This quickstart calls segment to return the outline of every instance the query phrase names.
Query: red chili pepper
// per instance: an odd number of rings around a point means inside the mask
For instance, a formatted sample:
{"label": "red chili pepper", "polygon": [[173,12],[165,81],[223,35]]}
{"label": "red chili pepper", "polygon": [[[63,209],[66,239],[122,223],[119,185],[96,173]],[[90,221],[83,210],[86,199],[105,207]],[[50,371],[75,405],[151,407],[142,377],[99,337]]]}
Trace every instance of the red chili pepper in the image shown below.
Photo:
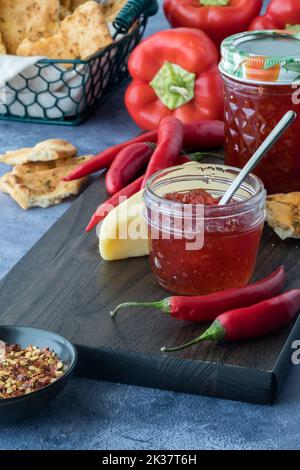
{"label": "red chili pepper", "polygon": [[280,266],[273,274],[253,284],[245,287],[218,292],[202,296],[189,297],[183,296],[173,296],[157,302],[148,302],[144,303],[136,302],[130,302],[119,305],[111,314],[113,318],[120,309],[135,306],[142,306],[156,308],[166,313],[179,320],[198,322],[206,322],[214,320],[217,316],[226,311],[239,307],[246,307],[275,296],[280,293],[285,283],[286,278],[284,267]]}
{"label": "red chili pepper", "polygon": [[155,143],[157,140],[157,131],[153,131],[142,134],[130,140],[120,144],[111,147],[101,152],[93,158],[77,167],[64,178],[62,179],[65,181],[69,181],[79,179],[103,169],[109,168],[112,163],[119,152],[125,148],[129,145],[136,143],[150,142]]}
{"label": "red chili pepper", "polygon": [[[188,149],[200,150],[207,150],[218,147],[223,146],[224,142],[224,122],[216,120],[212,120],[210,121],[196,121],[184,126],[184,139],[183,146]],[[65,181],[69,181],[82,178],[83,177],[103,169],[110,167],[110,166],[120,151],[133,143],[157,142],[157,130],[142,134],[135,138],[121,144],[109,148],[100,153],[84,164],[80,165],[64,178]]]}
{"label": "red chili pepper", "polygon": [[299,311],[300,307],[300,289],[295,289],[278,296],[253,305],[249,307],[231,310],[220,315],[206,331],[199,337],[183,345],[172,348],[162,347],[162,352],[172,352],[180,350],[207,340],[214,341],[235,341],[259,337],[273,332],[288,324],[296,315]]}
{"label": "red chili pepper", "polygon": [[224,122],[216,120],[210,121],[195,121],[194,123],[188,124],[184,126],[184,137],[183,146],[185,149],[198,150],[208,150],[213,148],[222,147],[224,144]]}
{"label": "red chili pepper", "polygon": [[149,177],[158,171],[175,165],[182,150],[184,133],[184,125],[177,119],[169,116],[163,119],[159,125],[157,147],[152,156],[149,164],[142,184],[142,188],[144,187]]}
{"label": "red chili pepper", "polygon": [[141,189],[141,185],[144,177],[143,175],[137,179],[105,201],[105,202],[100,205],[92,217],[86,229],[86,233],[90,231],[100,222],[107,216],[107,214],[120,204],[120,198],[128,198],[137,193]]}
{"label": "red chili pepper", "polygon": [[108,194],[114,194],[119,191],[132,181],[145,167],[148,163],[152,154],[153,154],[155,148],[155,144],[151,143],[135,143],[124,148],[116,157],[110,167],[106,175],[105,181]]}

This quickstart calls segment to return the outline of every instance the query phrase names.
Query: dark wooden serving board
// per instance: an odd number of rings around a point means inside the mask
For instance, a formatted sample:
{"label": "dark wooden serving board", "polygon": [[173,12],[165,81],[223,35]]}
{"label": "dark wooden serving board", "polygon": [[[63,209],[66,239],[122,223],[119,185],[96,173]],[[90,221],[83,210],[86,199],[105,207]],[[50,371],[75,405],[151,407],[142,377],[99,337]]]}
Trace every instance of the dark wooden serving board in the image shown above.
{"label": "dark wooden serving board", "polygon": [[[84,229],[94,209],[105,196],[104,185],[96,181],[79,197],[65,215],[53,226],[0,283],[0,323],[34,325],[61,333],[74,342],[79,348],[79,359],[78,374],[87,377],[127,383],[265,404],[272,403],[284,381],[285,375],[291,363],[291,344],[294,338],[300,338],[300,319],[294,324],[273,335],[256,340],[229,344],[204,343],[191,349],[167,355],[160,352],[160,346],[179,344],[198,334],[204,327],[176,321],[157,311],[137,309],[123,312],[113,321],[108,312],[120,302],[131,300],[157,300],[165,297],[166,293],[158,287],[150,271],[147,257],[115,262],[105,262],[100,259],[98,251],[98,240],[95,233],[85,234]],[[254,280],[266,275],[283,262],[288,272],[288,288],[300,287],[300,244],[297,240],[281,241],[266,227],[264,234]]]}

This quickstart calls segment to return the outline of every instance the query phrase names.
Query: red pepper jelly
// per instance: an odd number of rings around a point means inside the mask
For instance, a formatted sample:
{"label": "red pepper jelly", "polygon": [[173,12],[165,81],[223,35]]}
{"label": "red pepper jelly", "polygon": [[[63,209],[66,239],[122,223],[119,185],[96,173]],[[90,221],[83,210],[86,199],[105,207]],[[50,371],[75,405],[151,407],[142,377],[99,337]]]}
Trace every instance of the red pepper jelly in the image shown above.
{"label": "red pepper jelly", "polygon": [[215,198],[206,191],[202,189],[194,189],[186,192],[179,192],[179,191],[171,193],[167,193],[164,197],[165,199],[176,202],[180,202],[184,204],[195,204],[214,205],[218,205],[220,198]]}
{"label": "red pepper jelly", "polygon": [[218,202],[239,172],[236,168],[221,166],[192,163],[187,165],[172,168],[156,173],[147,183],[144,194],[144,199],[146,206],[146,219],[148,227],[150,250],[150,265],[159,284],[168,291],[180,295],[200,295],[243,286],[249,282],[254,269],[265,217],[265,190],[260,180],[253,175],[248,177],[236,194],[234,200],[225,206],[219,206]]}
{"label": "red pepper jelly", "polygon": [[287,111],[292,110],[296,112],[298,116],[293,124],[266,155],[253,172],[262,179],[268,193],[286,193],[300,190],[300,147],[299,143],[300,125],[300,34],[284,31],[257,31],[237,34],[226,39],[222,44],[222,60],[220,66],[224,81],[225,111],[225,164],[243,167],[252,156]]}

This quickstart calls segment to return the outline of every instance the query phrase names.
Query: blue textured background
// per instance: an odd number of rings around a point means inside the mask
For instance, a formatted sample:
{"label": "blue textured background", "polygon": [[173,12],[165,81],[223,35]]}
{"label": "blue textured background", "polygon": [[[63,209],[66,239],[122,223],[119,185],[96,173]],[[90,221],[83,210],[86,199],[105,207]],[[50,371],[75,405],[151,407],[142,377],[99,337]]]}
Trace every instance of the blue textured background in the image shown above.
{"label": "blue textured background", "polygon": [[[299,425],[300,411],[300,381],[299,370],[294,366],[278,403],[272,407],[266,407],[123,385],[74,379],[60,396],[39,416],[22,424],[6,427],[0,425],[0,449],[232,449],[300,449],[300,429]],[[124,109],[121,89],[119,94],[110,99],[87,123],[78,128],[68,128],[0,122],[1,153],[12,148],[32,145],[43,139],[63,137],[77,145],[82,153],[92,153],[135,134],[137,130]],[[0,193],[0,278],[14,265],[69,206],[70,202],[44,210],[39,208],[24,213],[9,197]],[[166,24],[161,13],[151,21],[147,34],[165,28]],[[0,164],[0,175],[9,169]]]}

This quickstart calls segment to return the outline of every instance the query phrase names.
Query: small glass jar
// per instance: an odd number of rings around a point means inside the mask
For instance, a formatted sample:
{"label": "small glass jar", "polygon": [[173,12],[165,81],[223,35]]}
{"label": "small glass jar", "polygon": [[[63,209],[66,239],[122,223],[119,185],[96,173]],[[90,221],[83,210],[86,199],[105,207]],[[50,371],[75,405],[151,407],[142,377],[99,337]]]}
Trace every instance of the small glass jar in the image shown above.
{"label": "small glass jar", "polygon": [[261,178],[269,194],[284,192],[300,191],[300,147],[299,143],[300,127],[300,83],[296,81],[300,76],[300,34],[276,31],[254,31],[235,35],[228,38],[222,43],[222,59],[220,67],[224,81],[225,113],[225,164],[243,167],[272,130],[287,111],[292,110],[296,112],[298,116],[293,124],[266,155],[253,173]]}
{"label": "small glass jar", "polygon": [[232,202],[224,206],[196,204],[183,204],[163,198],[166,194],[175,192],[185,193],[194,189],[203,189],[216,198],[222,197],[229,185],[239,173],[239,169],[221,165],[203,165],[195,162],[161,171],[152,176],[148,181],[144,192],[145,212],[150,248],[150,262],[153,273],[161,286],[168,291],[180,295],[202,295],[230,288],[241,287],[248,283],[253,273],[265,217],[265,200],[266,194],[262,183],[255,175],[250,175],[237,192]]}

